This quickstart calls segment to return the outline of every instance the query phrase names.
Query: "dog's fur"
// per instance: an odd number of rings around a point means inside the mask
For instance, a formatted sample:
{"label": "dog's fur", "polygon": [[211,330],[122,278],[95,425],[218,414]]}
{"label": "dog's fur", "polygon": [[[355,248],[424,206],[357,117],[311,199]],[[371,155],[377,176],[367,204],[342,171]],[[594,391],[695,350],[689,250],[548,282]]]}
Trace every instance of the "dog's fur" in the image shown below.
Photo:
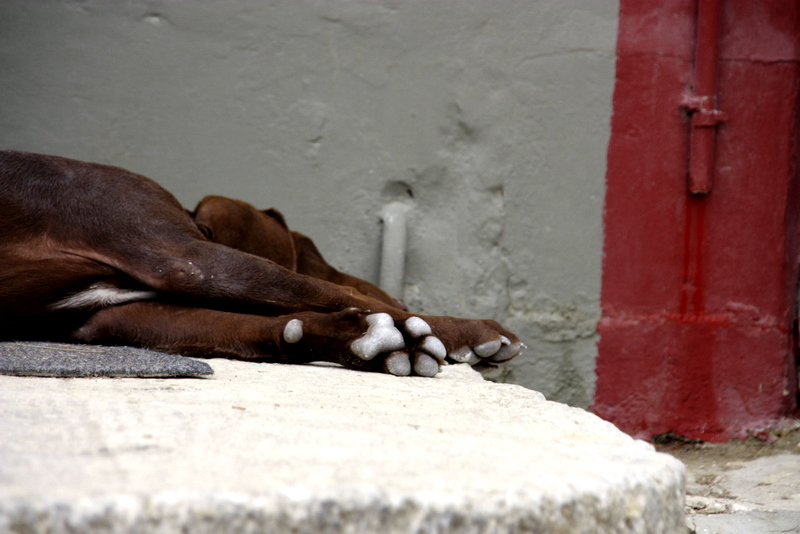
{"label": "dog's fur", "polygon": [[194,356],[289,362],[327,361],[358,369],[434,376],[446,359],[491,365],[514,358],[523,347],[516,336],[493,321],[419,316],[408,313],[398,302],[373,285],[329,267],[309,238],[289,230],[279,211],[259,211],[247,203],[216,196],[204,198],[193,212],[186,212],[172,195],[148,178],[114,167],[24,152],[0,151],[0,340],[39,340],[131,345]]}

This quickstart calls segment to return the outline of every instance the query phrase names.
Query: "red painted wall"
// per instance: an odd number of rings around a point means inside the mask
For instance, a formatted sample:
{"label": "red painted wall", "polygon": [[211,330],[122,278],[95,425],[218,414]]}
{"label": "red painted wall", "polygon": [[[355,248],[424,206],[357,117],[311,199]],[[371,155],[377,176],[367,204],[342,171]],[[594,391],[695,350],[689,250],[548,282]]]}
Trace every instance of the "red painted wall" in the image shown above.
{"label": "red painted wall", "polygon": [[717,105],[728,118],[717,126],[712,189],[708,195],[691,195],[687,187],[691,118],[683,103],[694,88],[697,0],[622,0],[617,51],[617,77],[608,161],[600,336],[594,411],[631,434],[646,438],[667,432],[716,442],[775,425],[796,408],[797,379],[793,336],[798,268],[798,135],[800,72],[800,3],[795,0],[722,0],[719,47]]}

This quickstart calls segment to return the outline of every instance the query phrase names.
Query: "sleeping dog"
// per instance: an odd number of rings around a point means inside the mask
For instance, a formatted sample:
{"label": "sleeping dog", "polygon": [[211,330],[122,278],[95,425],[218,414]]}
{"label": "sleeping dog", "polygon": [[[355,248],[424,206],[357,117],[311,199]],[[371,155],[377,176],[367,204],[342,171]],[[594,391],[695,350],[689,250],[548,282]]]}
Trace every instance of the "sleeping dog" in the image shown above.
{"label": "sleeping dog", "polygon": [[0,341],[35,340],[136,346],[191,356],[294,363],[325,361],[356,369],[404,375],[435,376],[446,361],[468,362],[474,365],[494,365],[514,358],[523,348],[518,338],[493,320],[471,320],[409,313],[402,304],[368,282],[340,272],[326,263],[310,238],[290,230],[278,210],[259,210],[244,202],[216,196],[205,197],[191,213],[182,208],[175,197],[148,178],[114,167],[31,153],[0,151]]}

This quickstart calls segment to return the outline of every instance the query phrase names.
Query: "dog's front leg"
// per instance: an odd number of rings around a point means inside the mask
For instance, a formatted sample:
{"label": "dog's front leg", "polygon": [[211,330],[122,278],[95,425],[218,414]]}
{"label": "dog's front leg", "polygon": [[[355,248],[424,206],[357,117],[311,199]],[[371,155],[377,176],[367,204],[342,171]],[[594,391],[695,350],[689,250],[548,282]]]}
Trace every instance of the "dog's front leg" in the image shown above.
{"label": "dog's front leg", "polygon": [[[522,345],[517,337],[493,321],[462,319],[446,317],[419,317],[391,305],[366,296],[354,289],[290,271],[268,260],[217,244],[196,240],[181,249],[174,247],[169,256],[165,254],[149,256],[156,262],[142,265],[142,261],[136,258],[136,265],[130,264],[126,272],[146,285],[178,302],[186,302],[194,306],[271,316],[305,312],[333,314],[353,308],[364,317],[357,333],[350,333],[352,343],[354,334],[369,341],[373,339],[372,332],[390,331],[382,326],[391,324],[407,338],[429,340],[425,349],[418,351],[416,343],[405,347],[411,349],[409,357],[417,374],[428,374],[435,366],[418,363],[427,360],[420,355],[424,353],[435,359],[442,360],[448,356],[455,361],[483,362],[492,365],[511,359],[520,352]],[[375,357],[371,349],[362,349],[361,343],[355,343],[350,351],[366,361]],[[327,324],[319,318],[310,324]],[[420,329],[408,325],[425,324]]]}
{"label": "dog's front leg", "polygon": [[437,374],[445,357],[445,349],[437,338],[430,335],[430,328],[418,317],[398,326],[387,314],[366,312],[353,308],[331,313],[304,312],[275,317],[253,315],[151,302],[137,302],[108,308],[99,311],[72,335],[75,340],[98,344],[123,344],[200,357],[222,357],[247,360],[304,363],[314,361],[334,362],[349,368],[371,371],[381,371],[400,376],[414,375],[431,376]]}

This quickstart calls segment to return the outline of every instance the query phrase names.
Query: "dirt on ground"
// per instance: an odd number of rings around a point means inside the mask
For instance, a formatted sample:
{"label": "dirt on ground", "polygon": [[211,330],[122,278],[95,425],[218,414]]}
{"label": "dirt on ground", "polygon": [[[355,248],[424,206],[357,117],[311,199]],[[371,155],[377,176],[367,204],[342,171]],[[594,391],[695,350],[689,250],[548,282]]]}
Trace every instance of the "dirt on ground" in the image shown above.
{"label": "dirt on ground", "polygon": [[743,440],[734,439],[726,443],[718,444],[707,443],[697,440],[691,440],[670,434],[658,436],[653,440],[658,451],[670,454],[678,458],[690,468],[697,467],[725,466],[729,464],[753,460],[764,456],[789,453],[794,454],[800,454],[800,422],[781,430],[775,430],[761,433]]}
{"label": "dirt on ground", "polygon": [[739,501],[740,495],[733,495],[722,481],[726,472],[742,468],[745,463],[764,457],[785,454],[800,454],[800,421],[781,430],[775,430],[761,433],[743,440],[732,440],[726,443],[718,444],[707,443],[671,435],[658,436],[654,441],[657,450],[673,455],[687,465],[687,507],[691,512],[705,514],[723,513],[731,510],[731,501]]}

